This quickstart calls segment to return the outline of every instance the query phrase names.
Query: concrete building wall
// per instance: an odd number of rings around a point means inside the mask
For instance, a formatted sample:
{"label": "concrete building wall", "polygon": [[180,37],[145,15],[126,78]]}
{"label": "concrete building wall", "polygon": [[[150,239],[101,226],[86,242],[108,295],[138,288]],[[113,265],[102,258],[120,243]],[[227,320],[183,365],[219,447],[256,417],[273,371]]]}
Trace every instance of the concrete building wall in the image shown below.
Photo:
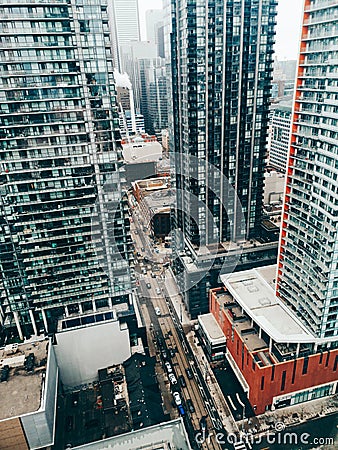
{"label": "concrete building wall", "polygon": [[292,392],[298,391],[336,381],[338,368],[338,349],[308,356],[307,371],[304,370],[305,358],[299,358],[263,367],[260,367],[255,360],[255,355],[259,352],[250,352],[245,343],[245,337],[240,336],[234,328],[230,319],[226,312],[221,309],[212,291],[209,298],[210,302],[210,310],[221,327],[227,339],[227,349],[249,386],[248,398],[256,414],[264,413],[265,410],[272,405],[275,397]]}
{"label": "concrete building wall", "polygon": [[271,204],[271,202],[279,202],[283,199],[285,183],[285,175],[274,171],[265,174],[264,202],[264,204]]}
{"label": "concrete building wall", "polygon": [[108,322],[79,329],[75,329],[58,333],[56,335],[56,344],[54,347],[60,372],[60,377],[62,382],[66,388],[93,381],[97,379],[97,373],[98,369],[112,365],[121,363],[130,357],[129,330],[125,328],[121,330],[119,322]]}
{"label": "concrete building wall", "polygon": [[58,371],[54,349],[50,344],[48,352],[48,356],[47,371],[45,376],[42,394],[42,400],[40,410],[31,414],[25,415],[21,417],[22,424],[30,449],[37,449],[49,446],[54,443],[54,437],[56,414],[57,386],[58,384]]}

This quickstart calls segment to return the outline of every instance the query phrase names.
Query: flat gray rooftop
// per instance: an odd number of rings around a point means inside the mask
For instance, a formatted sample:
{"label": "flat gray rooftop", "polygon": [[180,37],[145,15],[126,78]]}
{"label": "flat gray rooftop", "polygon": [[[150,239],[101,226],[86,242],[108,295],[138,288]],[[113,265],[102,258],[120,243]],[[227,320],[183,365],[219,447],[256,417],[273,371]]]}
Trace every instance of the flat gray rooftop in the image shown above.
{"label": "flat gray rooftop", "polygon": [[157,192],[153,192],[152,194],[146,196],[142,201],[145,202],[148,208],[168,209],[170,213],[170,207],[174,205],[175,199],[175,197],[174,190],[170,189],[164,189],[166,190],[161,190]]}
{"label": "flat gray rooftop", "polygon": [[[31,343],[23,344],[16,346],[11,350],[8,346],[0,349],[0,367],[8,365],[10,369],[8,381],[0,383],[0,420],[13,417],[20,416],[27,413],[37,411],[40,407],[41,401],[42,377],[46,370],[46,364],[49,340],[35,341]],[[24,359],[31,353],[35,354],[35,361],[34,372],[27,373],[23,365]]]}
{"label": "flat gray rooftop", "polygon": [[315,342],[316,339],[294,314],[282,302],[275,294],[274,287],[274,281],[276,274],[276,265],[272,265],[259,268],[220,276],[222,281],[235,300],[252,319],[276,342],[284,343],[301,342]]}
{"label": "flat gray rooftop", "polygon": [[138,449],[147,450],[168,450],[172,449],[191,450],[191,448],[181,419],[177,419],[168,422],[114,437],[80,446],[73,448],[76,449],[101,450],[105,449],[124,450],[140,450]]}
{"label": "flat gray rooftop", "polygon": [[212,341],[219,343],[223,342],[226,343],[226,339],[222,330],[213,315],[213,314],[209,313],[208,314],[200,315],[198,317],[198,321],[200,325]]}
{"label": "flat gray rooftop", "polygon": [[143,142],[133,142],[121,145],[123,146],[122,154],[125,162],[134,163],[138,162],[153,161],[159,161],[162,156],[162,147],[160,143],[156,141],[154,142]]}

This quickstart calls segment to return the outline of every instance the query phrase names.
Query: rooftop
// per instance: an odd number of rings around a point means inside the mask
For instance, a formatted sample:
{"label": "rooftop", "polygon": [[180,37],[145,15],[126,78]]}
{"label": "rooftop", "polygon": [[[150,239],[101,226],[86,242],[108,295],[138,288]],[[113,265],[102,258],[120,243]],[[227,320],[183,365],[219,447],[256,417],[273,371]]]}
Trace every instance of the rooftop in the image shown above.
{"label": "rooftop", "polygon": [[260,268],[248,270],[230,274],[231,275],[221,275],[221,279],[227,289],[239,306],[277,343],[306,343],[315,342],[316,339],[294,314],[290,311],[275,294],[274,288],[276,272],[276,265],[271,265]]}
{"label": "rooftop", "polygon": [[160,143],[156,141],[150,142],[145,142],[142,141],[138,142],[133,142],[122,144],[122,152],[125,163],[130,163],[152,161],[158,161],[162,156],[162,147]]}
{"label": "rooftop", "polygon": [[167,189],[162,191],[156,192],[154,192],[143,199],[143,200],[146,204],[148,208],[155,209],[160,209],[162,210],[164,208],[169,210],[170,212],[170,207],[174,204],[175,198],[174,190],[170,189]]}
{"label": "rooftop", "polygon": [[209,313],[208,314],[200,315],[198,316],[198,320],[201,327],[202,327],[209,337],[213,342],[214,343],[219,343],[226,342],[226,339],[222,330],[213,315],[213,314]]}
{"label": "rooftop", "polygon": [[168,177],[155,177],[155,178],[136,180],[136,181],[132,183],[133,188],[138,188],[142,191],[143,195],[149,195],[148,192],[150,193],[153,191],[159,190],[166,189],[169,187],[170,183],[170,178]]}
{"label": "rooftop", "polygon": [[[43,380],[46,370],[49,340],[37,341],[24,344],[15,344],[9,345],[0,349],[0,369],[7,365],[9,368],[9,376],[7,382],[0,382],[0,420],[19,416],[36,411],[41,407],[41,397],[43,384]],[[34,366],[32,371],[28,371],[27,358],[30,354],[34,354]]]}
{"label": "rooftop", "polygon": [[104,450],[103,449],[125,450],[127,448],[130,450],[139,450],[137,449],[148,450],[152,449],[161,450],[167,450],[175,448],[183,450],[191,450],[191,448],[181,419],[177,419],[171,421],[118,436],[84,445],[76,448],[77,449]]}

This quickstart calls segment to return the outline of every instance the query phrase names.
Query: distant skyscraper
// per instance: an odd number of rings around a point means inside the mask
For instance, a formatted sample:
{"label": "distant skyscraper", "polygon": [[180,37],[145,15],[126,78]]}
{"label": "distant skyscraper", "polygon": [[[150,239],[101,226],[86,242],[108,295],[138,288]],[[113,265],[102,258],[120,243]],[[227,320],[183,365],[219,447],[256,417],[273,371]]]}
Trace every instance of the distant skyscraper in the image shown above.
{"label": "distant skyscraper", "polygon": [[151,59],[156,58],[157,51],[155,43],[146,41],[134,41],[126,44],[121,47],[121,58],[123,61],[123,70],[128,74],[133,88],[134,96],[135,107],[136,113],[140,113],[142,108],[141,107],[142,98],[141,85],[141,75],[140,71],[139,60],[144,59]]}
{"label": "distant skyscraper", "polygon": [[[130,239],[127,235],[128,222],[125,218],[125,204],[120,206],[115,216],[106,209],[112,194],[103,191],[104,182],[112,176],[113,195],[120,195],[121,186],[117,168],[119,162],[120,138],[109,36],[106,0],[64,0],[33,3],[28,0],[1,4],[0,11],[0,226],[0,322],[5,327],[17,327],[20,336],[38,332],[41,328],[50,331],[55,330],[55,322],[60,315],[111,307],[115,303],[128,300],[131,287],[127,258],[131,254]],[[102,214],[101,221],[92,218],[94,203]],[[121,259],[113,248],[109,238],[114,235]]]}
{"label": "distant skyscraper", "polygon": [[168,107],[167,84],[165,61],[163,58],[156,58],[152,59],[140,59],[137,61],[139,76],[140,74],[140,112],[144,115],[146,131],[151,134],[156,134],[159,138],[161,135],[161,131],[168,126]]}
{"label": "distant skyscraper", "polygon": [[287,164],[291,126],[292,100],[288,102],[282,102],[271,107],[271,131],[269,143],[269,165],[277,169],[282,172],[286,172]]}
{"label": "distant skyscraper", "polygon": [[131,41],[140,41],[139,11],[138,10],[138,0],[108,0],[108,6],[109,20],[112,38],[113,61],[114,67],[120,72],[126,71],[123,62],[123,58],[121,54],[121,47]]}
{"label": "distant skyscraper", "polygon": [[163,9],[154,9],[146,11],[146,22],[147,40],[154,42],[157,46],[157,56],[164,58],[164,35],[163,37],[164,29],[164,19],[165,13]]}
{"label": "distant skyscraper", "polygon": [[[120,129],[127,133],[128,131],[134,134],[136,133],[136,115],[133,90],[131,83],[127,74],[121,74],[115,69],[114,74],[116,84],[117,98],[119,109]],[[127,126],[126,121],[127,113],[130,120],[130,130]]]}
{"label": "distant skyscraper", "polygon": [[277,293],[297,314],[316,336],[332,338],[338,335],[338,193],[337,187],[338,169],[338,133],[337,118],[338,102],[337,98],[338,84],[337,74],[338,70],[337,57],[338,35],[338,5],[336,1],[306,0],[301,40],[291,138],[291,145],[288,164],[284,211],[282,226],[277,284]]}
{"label": "distant skyscraper", "polygon": [[157,43],[158,36],[157,35],[157,28],[163,24],[164,16],[164,10],[162,9],[150,9],[152,10],[147,10],[145,14],[146,20],[146,26],[147,40]]}
{"label": "distant skyscraper", "polygon": [[[174,137],[171,147],[176,168],[177,207],[174,226],[182,231],[175,244],[177,256],[189,246],[189,252],[201,245],[206,246],[220,242],[256,237],[261,231],[263,188],[267,141],[268,109],[271,86],[272,60],[276,6],[276,0],[216,0],[212,2],[179,0],[167,0],[167,7],[171,14],[171,73],[173,78],[172,93],[173,103],[171,133]],[[238,198],[214,178],[214,174],[190,161],[191,157],[196,157],[200,161],[205,161],[217,167],[235,188]],[[207,304],[206,293],[197,292],[195,301],[201,308],[201,296]],[[189,201],[189,193],[202,202],[197,208],[196,202]],[[221,203],[227,204],[227,212],[221,207]],[[240,217],[243,210],[245,225]],[[185,280],[183,284],[189,287],[189,281]],[[208,187],[213,186],[215,194]]]}
{"label": "distant skyscraper", "polygon": [[144,123],[146,132],[152,134],[156,132],[160,136],[161,129],[167,127],[167,94],[166,89],[167,85],[167,81],[164,58],[156,57],[156,46],[154,42],[143,41],[139,42],[131,42],[122,47],[122,55],[125,69],[129,76],[134,90],[135,107],[136,113],[141,113],[144,117]]}

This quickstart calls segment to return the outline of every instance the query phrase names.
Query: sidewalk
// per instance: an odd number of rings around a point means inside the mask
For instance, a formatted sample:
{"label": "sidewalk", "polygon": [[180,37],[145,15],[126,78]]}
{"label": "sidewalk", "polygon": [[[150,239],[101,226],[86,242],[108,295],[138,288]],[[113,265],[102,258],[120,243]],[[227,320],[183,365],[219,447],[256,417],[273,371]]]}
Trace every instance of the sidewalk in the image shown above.
{"label": "sidewalk", "polygon": [[223,394],[215,377],[208,361],[201,346],[196,345],[195,340],[194,334],[192,331],[187,334],[187,338],[191,348],[197,359],[199,366],[208,386],[210,393],[214,400],[215,405],[217,405],[217,411],[220,418],[225,429],[229,433],[233,433],[238,432],[238,428],[237,424],[233,418],[227,404]]}
{"label": "sidewalk", "polygon": [[165,271],[165,286],[167,290],[169,296],[176,311],[178,318],[182,318],[181,322],[183,326],[186,325],[191,325],[191,321],[185,308],[185,306],[178,288],[173,274],[171,268],[170,268]]}
{"label": "sidewalk", "polygon": [[338,400],[336,396],[331,396],[318,399],[279,409],[273,411],[269,411],[263,414],[238,422],[238,426],[252,432],[257,435],[264,434],[268,431],[275,431],[278,424],[282,424],[286,428],[299,425],[313,419],[324,418],[325,416],[338,413]]}

